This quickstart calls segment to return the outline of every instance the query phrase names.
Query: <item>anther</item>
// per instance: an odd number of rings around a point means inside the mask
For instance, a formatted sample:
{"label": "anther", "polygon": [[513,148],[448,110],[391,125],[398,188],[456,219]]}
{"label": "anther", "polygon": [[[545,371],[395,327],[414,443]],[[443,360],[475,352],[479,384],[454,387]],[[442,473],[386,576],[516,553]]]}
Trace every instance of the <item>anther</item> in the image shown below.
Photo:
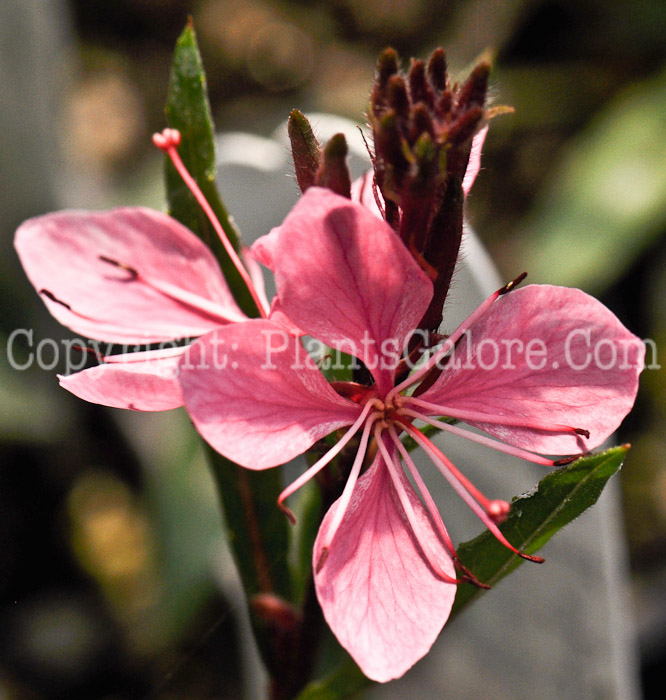
{"label": "anther", "polygon": [[530,555],[521,551],[517,551],[518,556],[526,560],[541,564],[545,562],[544,558],[534,555]]}
{"label": "anther", "polygon": [[99,255],[98,258],[102,261],[111,265],[119,268],[129,273],[134,280],[139,277],[138,271],[134,268],[118,261],[103,255]]}
{"label": "anther", "polygon": [[590,438],[590,434],[588,430],[579,428],[573,428],[573,432],[578,435],[580,435],[588,439]]}
{"label": "anther", "polygon": [[76,344],[72,344],[72,349],[83,354],[89,354],[95,357],[98,362],[105,362],[106,360],[105,356],[97,350],[89,347]]}
{"label": "anther", "polygon": [[457,556],[453,556],[453,561],[455,566],[461,573],[461,581],[469,583],[479,588],[488,590],[492,587],[487,584],[480,582],[476,576],[464,565],[460,561]]}
{"label": "anther", "polygon": [[463,573],[461,576],[462,581],[473,585],[483,590],[490,590],[491,586],[487,584],[481,582],[474,576],[468,573]]}
{"label": "anther", "polygon": [[40,294],[45,296],[52,301],[62,306],[68,310],[73,311],[70,305],[56,297],[53,293],[46,289],[41,289],[39,292]]}
{"label": "anther", "polygon": [[509,292],[519,285],[527,276],[527,272],[520,273],[521,274],[498,291],[498,295],[503,295]]}
{"label": "anther", "polygon": [[321,551],[319,558],[315,567],[315,573],[317,574],[320,572],[329,556],[330,551],[327,547],[323,547]]}
{"label": "anther", "polygon": [[582,453],[580,454],[571,456],[556,460],[553,461],[553,466],[558,467],[567,465],[573,463],[586,454],[590,453]]}

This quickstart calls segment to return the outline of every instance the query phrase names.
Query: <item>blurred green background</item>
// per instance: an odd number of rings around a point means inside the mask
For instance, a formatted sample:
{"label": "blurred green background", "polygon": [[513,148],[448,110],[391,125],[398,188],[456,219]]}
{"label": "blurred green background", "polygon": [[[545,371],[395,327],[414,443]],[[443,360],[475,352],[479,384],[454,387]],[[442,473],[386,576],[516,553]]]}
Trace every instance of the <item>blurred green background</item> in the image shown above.
{"label": "blurred green background", "polygon": [[[96,208],[137,202],[162,208],[161,160],[150,144],[150,134],[162,127],[172,47],[189,14],[193,16],[207,73],[217,129],[248,130],[268,137],[294,106],[304,111],[334,112],[361,122],[377,53],[389,43],[406,59],[445,47],[453,73],[463,72],[485,50],[495,55],[492,102],[514,106],[516,112],[493,120],[484,151],[483,168],[468,203],[468,216],[507,280],[526,269],[533,281],[577,286],[600,297],[635,334],[651,341],[637,407],[621,428],[617,440],[634,444],[620,476],[646,694],[666,653],[666,379],[660,366],[666,359],[666,4],[661,0],[472,0],[457,2],[378,0],[284,1],[164,0],[72,0],[44,5],[33,17],[12,10],[13,0],[2,10],[3,82],[2,126],[0,313],[0,589],[2,600],[0,698],[23,700],[49,698],[238,698],[237,649],[230,645],[234,618],[219,590],[229,584],[214,493],[194,437],[181,411],[158,416],[125,414],[83,404],[57,388],[55,356],[52,374],[33,366],[17,373],[6,360],[29,363],[28,337],[12,335],[16,328],[34,328],[34,340],[71,337],[52,321],[23,275],[10,244],[14,229],[23,219],[62,205]],[[32,128],[36,138],[27,149],[19,138]],[[53,357],[53,348],[44,347],[44,360]],[[37,58],[50,68],[40,73]]]}

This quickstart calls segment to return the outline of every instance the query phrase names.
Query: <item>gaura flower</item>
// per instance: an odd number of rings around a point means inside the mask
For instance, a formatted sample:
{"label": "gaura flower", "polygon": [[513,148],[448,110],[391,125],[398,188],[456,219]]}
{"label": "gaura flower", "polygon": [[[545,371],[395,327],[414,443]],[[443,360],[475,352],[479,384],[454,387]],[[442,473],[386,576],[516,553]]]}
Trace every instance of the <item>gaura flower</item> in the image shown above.
{"label": "gaura flower", "polygon": [[[344,490],[325,516],[317,536],[313,556],[317,596],[330,627],[367,676],[380,682],[399,677],[428,651],[449,616],[456,590],[456,565],[463,580],[476,581],[456,560],[455,551],[436,506],[400,437],[405,434],[416,440],[463,499],[501,542],[526,559],[541,560],[515,550],[496,527],[508,513],[509,503],[487,499],[454,467],[441,450],[413,424],[416,420],[550,467],[558,462],[541,455],[575,455],[598,446],[617,428],[633,404],[644,355],[643,345],[602,304],[579,290],[550,286],[505,287],[490,297],[409,375],[402,354],[431,299],[432,284],[391,228],[367,209],[323,189],[310,187],[280,227],[256,244],[260,259],[269,260],[274,271],[280,307],[296,326],[325,344],[357,357],[372,374],[372,386],[344,383],[329,384],[299,340],[269,320],[253,320],[218,328],[192,344],[180,362],[184,403],[197,429],[216,450],[244,467],[259,470],[277,466],[300,454],[334,431],[347,429],[337,443],[280,495],[280,503],[333,460],[354,437],[359,443]],[[444,421],[442,417],[463,421],[487,433],[483,436]]]}
{"label": "gaura flower", "polygon": [[[67,376],[59,376],[60,385],[84,400],[108,406],[150,411],[171,409],[182,405],[181,391],[176,375],[178,362],[186,347],[179,343],[201,335],[223,325],[248,319],[234,300],[217,262],[208,247],[188,229],[167,215],[147,208],[133,207],[100,212],[63,211],[31,219],[23,223],[16,233],[15,246],[26,273],[54,317],[64,325],[88,338],[126,346],[159,345],[159,349],[110,355],[95,351],[102,364]],[[156,144],[166,149],[175,148],[179,141],[178,132],[168,130],[155,136]],[[263,312],[261,272],[255,262],[250,284],[259,296]]]}

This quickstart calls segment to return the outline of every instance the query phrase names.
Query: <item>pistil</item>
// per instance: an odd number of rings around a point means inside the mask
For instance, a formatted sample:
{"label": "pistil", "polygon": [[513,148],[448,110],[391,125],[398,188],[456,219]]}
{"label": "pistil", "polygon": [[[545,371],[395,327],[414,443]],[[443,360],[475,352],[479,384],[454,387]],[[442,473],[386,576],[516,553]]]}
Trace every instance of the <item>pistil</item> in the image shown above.
{"label": "pistil", "polygon": [[198,185],[185,166],[180,157],[177,148],[181,140],[181,135],[176,129],[167,129],[153,135],[153,142],[155,146],[166,153],[172,161],[175,168],[205,213],[219,237],[222,244],[244,282],[261,316],[267,319],[267,314],[262,302],[246,269],[236,251],[229,240],[220,223]]}

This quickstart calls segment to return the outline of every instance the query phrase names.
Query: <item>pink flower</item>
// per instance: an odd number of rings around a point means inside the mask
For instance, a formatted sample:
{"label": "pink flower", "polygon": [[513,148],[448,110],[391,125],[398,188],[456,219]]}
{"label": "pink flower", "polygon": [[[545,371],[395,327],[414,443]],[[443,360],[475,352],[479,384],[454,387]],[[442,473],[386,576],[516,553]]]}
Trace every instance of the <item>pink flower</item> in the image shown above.
{"label": "pink flower", "polygon": [[[258,470],[283,464],[334,431],[347,428],[338,443],[281,494],[281,503],[357,438],[358,448],[344,491],[326,515],[318,533],[313,556],[317,594],[325,616],[336,636],[368,677],[383,682],[400,676],[428,651],[448,617],[455,595],[455,550],[434,503],[399,436],[403,431],[415,439],[488,528],[515,552],[496,526],[508,513],[508,503],[486,499],[457,470],[437,447],[412,425],[416,419],[547,466],[558,463],[537,454],[572,455],[598,446],[617,428],[634,403],[644,347],[603,305],[579,290],[549,286],[530,286],[509,292],[511,284],[487,299],[423,364],[408,375],[399,357],[430,301],[433,286],[390,227],[365,208],[320,188],[309,188],[281,226],[257,244],[258,256],[274,269],[280,307],[296,326],[327,345],[358,357],[372,373],[373,385],[329,384],[298,340],[269,320],[254,320],[222,327],[194,342],[181,361],[181,381],[186,406],[199,432],[219,453],[248,468]],[[493,437],[473,433],[438,419],[443,416],[464,421]],[[361,475],[368,451],[377,449],[371,464]],[[461,566],[462,579],[475,580]]]}
{"label": "pink flower", "polygon": [[[56,319],[75,331],[109,344],[138,345],[159,344],[159,349],[110,355],[92,350],[102,365],[59,378],[61,386],[84,400],[113,407],[157,411],[180,407],[183,402],[177,375],[178,363],[190,339],[223,325],[248,319],[236,303],[213,254],[194,233],[170,217],[149,209],[136,207],[102,212],[64,211],[25,221],[16,232],[15,246],[27,275]],[[261,270],[253,258],[240,259],[208,202],[180,158],[177,148],[182,140],[179,131],[170,128],[153,135],[154,145],[165,152],[205,213],[250,294],[260,315],[266,318],[268,303],[265,297]],[[276,312],[276,322],[289,322]]]}
{"label": "pink flower", "polygon": [[28,220],[16,232],[15,246],[28,277],[55,318],[74,331],[90,338],[125,345],[161,344],[161,349],[107,356],[97,353],[103,361],[100,365],[58,379],[63,387],[83,399],[108,406],[152,411],[169,409],[182,405],[181,391],[176,377],[178,362],[185,348],[173,342],[201,335],[225,324],[247,320],[235,302],[212,253],[193,233],[170,217],[147,208],[121,208],[105,212],[64,211]]}

